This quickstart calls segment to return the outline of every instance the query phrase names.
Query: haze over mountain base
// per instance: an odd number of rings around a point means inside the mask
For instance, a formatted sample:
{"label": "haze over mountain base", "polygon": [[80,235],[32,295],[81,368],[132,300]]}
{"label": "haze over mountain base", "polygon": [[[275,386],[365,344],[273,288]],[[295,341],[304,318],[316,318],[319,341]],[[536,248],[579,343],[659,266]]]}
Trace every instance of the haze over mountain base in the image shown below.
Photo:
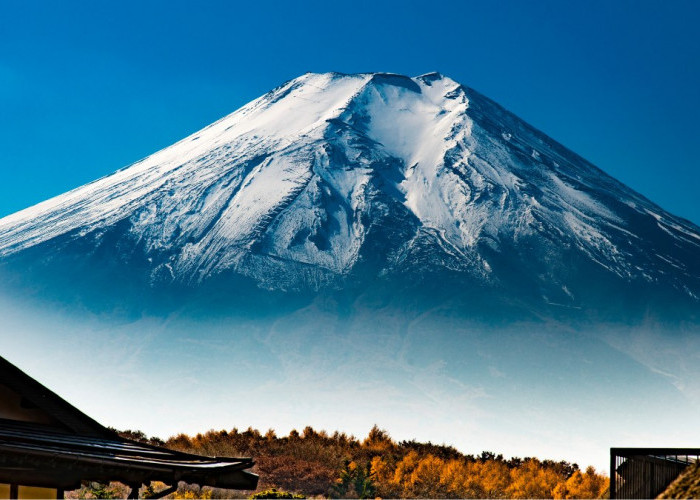
{"label": "haze over mountain base", "polygon": [[280,432],[311,425],[318,429],[341,430],[361,436],[376,422],[388,429],[396,439],[415,439],[451,444],[468,453],[490,450],[510,456],[534,456],[570,460],[604,469],[610,445],[686,445],[700,439],[700,433],[691,421],[677,416],[694,414],[698,409],[697,364],[691,363],[698,350],[697,331],[672,338],[650,329],[621,329],[578,332],[560,325],[527,323],[489,328],[439,310],[417,314],[358,309],[344,317],[322,303],[268,318],[239,316],[210,320],[184,316],[125,318],[70,312],[54,307],[33,308],[4,297],[0,306],[4,355],[99,421],[118,428],[136,428],[163,438],[179,432],[197,433],[213,428],[273,428]]}

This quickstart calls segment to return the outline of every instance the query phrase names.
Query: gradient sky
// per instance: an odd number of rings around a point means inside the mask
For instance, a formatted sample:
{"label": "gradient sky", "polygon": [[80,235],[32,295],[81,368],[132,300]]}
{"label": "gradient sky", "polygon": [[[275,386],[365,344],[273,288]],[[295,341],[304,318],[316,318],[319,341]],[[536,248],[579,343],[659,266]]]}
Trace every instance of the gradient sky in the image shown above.
{"label": "gradient sky", "polygon": [[486,1],[422,2],[411,1],[297,2],[45,2],[3,1],[0,24],[0,217],[112,172],[182,138],[282,83],[307,71],[383,71],[414,75],[437,70],[486,94],[543,131],[673,213],[700,224],[700,204],[695,200],[700,181],[700,164],[695,151],[700,131],[700,1]]}
{"label": "gradient sky", "polygon": [[[184,137],[303,72],[395,72],[414,76],[436,70],[477,89],[671,212],[700,224],[700,165],[695,152],[700,134],[700,1],[653,1],[544,0],[423,2],[409,1],[290,1],[285,3],[217,1],[92,2],[9,0],[0,3],[0,217],[110,173]],[[698,413],[700,369],[694,356],[700,349],[699,336],[679,337],[660,350],[652,332],[643,332],[637,344],[616,332],[611,346],[585,336],[554,342],[543,332],[532,346],[527,335],[478,344],[499,366],[474,363],[480,373],[443,373],[441,357],[477,351],[424,339],[420,330],[390,336],[385,352],[368,354],[356,346],[375,348],[375,337],[317,336],[301,329],[309,323],[303,315],[269,325],[198,325],[148,317],[114,326],[100,317],[67,317],[59,306],[34,309],[0,295],[0,353],[103,423],[167,437],[170,433],[252,425],[282,431],[307,425],[365,435],[373,423],[387,426],[395,438],[445,441],[471,453],[487,448],[502,453],[576,460],[605,468],[609,445],[682,445],[700,441],[700,431],[693,420],[676,417]],[[411,349],[411,344],[434,347],[435,359],[421,362],[397,366],[396,352]],[[346,384],[354,377],[377,381],[386,371],[398,379],[378,388]],[[580,351],[598,363],[575,365],[567,356]],[[321,341],[312,363],[304,348]],[[465,342],[481,333],[467,331],[453,337]],[[299,387],[324,398],[298,398]],[[348,359],[327,355],[335,349]]]}

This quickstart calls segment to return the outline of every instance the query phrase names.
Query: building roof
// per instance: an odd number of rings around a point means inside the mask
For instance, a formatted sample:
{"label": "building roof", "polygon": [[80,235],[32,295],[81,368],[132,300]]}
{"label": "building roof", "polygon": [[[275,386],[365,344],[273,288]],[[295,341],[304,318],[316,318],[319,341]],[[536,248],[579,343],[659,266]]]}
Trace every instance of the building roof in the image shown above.
{"label": "building roof", "polygon": [[85,436],[104,437],[112,437],[117,436],[115,432],[105,427],[79,410],[5,359],[0,356],[0,383],[19,395],[22,399],[22,407],[29,409],[37,409],[48,417],[47,425]]}
{"label": "building roof", "polygon": [[611,479],[610,498],[654,498],[665,493],[670,484],[690,467],[697,463],[700,456],[700,448],[611,448]]}
{"label": "building roof", "polygon": [[106,481],[120,481],[130,486],[159,481],[172,485],[180,481],[230,489],[256,489],[258,476],[245,470],[255,465],[250,458],[207,457],[185,453],[126,439],[92,419],[7,361],[0,357],[0,386],[4,386],[21,398],[21,418],[0,418],[0,481],[70,489],[79,487],[81,480]]}

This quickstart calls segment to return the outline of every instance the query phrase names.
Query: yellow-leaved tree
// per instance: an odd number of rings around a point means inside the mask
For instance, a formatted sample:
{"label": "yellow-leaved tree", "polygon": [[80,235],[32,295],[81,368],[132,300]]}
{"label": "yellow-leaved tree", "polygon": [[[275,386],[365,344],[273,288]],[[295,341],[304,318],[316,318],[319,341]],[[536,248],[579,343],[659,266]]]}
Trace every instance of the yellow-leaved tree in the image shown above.
{"label": "yellow-leaved tree", "polygon": [[604,498],[609,496],[609,479],[597,473],[593,466],[587,468],[583,474],[579,471],[574,472],[566,481],[557,485],[553,492],[554,499],[583,499]]}

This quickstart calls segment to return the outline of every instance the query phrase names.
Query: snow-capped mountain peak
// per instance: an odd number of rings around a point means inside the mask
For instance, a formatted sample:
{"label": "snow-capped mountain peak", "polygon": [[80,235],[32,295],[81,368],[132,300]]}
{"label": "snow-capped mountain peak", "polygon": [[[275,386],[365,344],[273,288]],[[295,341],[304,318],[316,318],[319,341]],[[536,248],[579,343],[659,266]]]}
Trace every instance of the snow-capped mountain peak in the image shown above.
{"label": "snow-capped mountain peak", "polygon": [[39,251],[43,262],[60,261],[62,256],[81,254],[98,266],[101,259],[137,268],[143,282],[155,287],[175,283],[193,288],[228,275],[246,276],[263,289],[301,289],[342,288],[347,280],[386,279],[405,275],[428,276],[446,274],[466,287],[479,286],[518,296],[523,289],[545,303],[581,307],[597,285],[590,280],[678,294],[692,301],[700,297],[700,229],[669,214],[478,93],[436,72],[414,77],[381,73],[351,75],[308,73],[286,83],[191,136],[113,174],[0,220],[0,257],[10,264]]}

